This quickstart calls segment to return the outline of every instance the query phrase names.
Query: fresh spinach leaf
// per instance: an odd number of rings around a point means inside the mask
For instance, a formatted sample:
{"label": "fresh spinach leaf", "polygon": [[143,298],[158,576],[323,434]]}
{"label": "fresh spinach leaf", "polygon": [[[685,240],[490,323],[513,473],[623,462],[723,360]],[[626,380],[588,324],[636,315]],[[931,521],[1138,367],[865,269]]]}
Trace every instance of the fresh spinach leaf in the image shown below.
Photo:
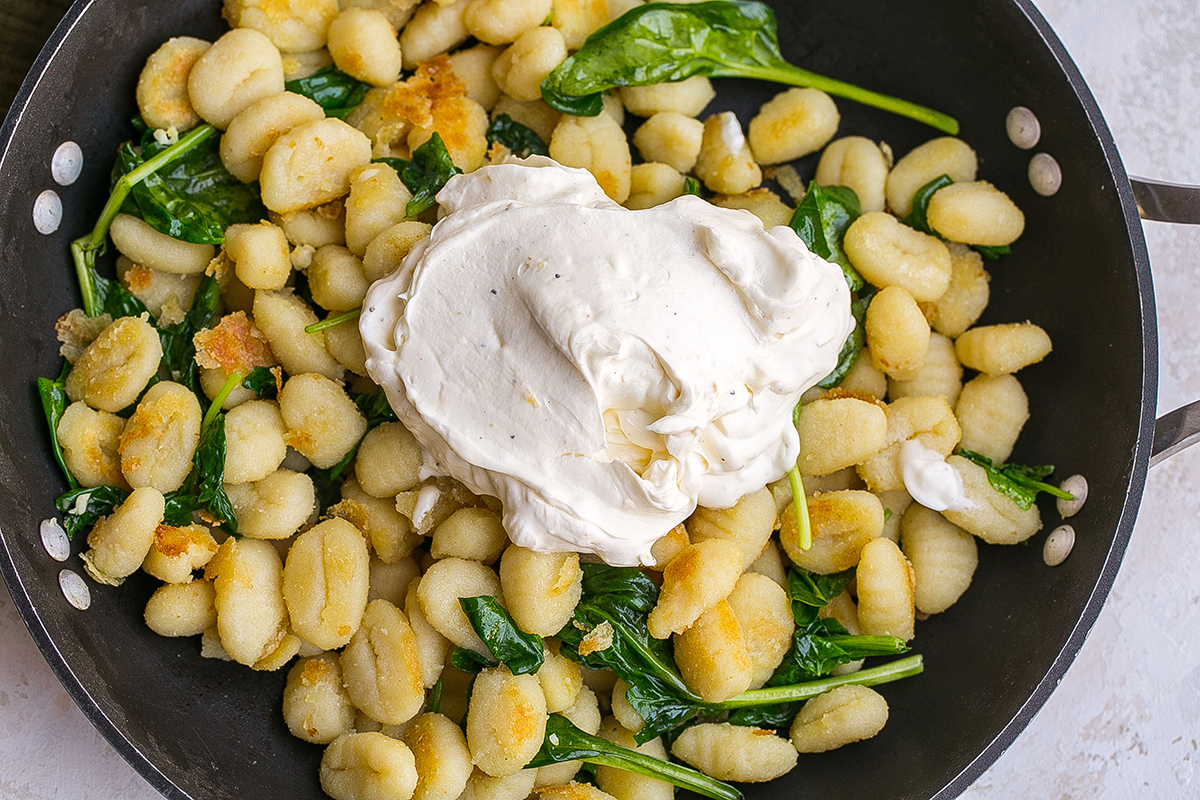
{"label": "fresh spinach leaf", "polygon": [[324,109],[327,117],[336,117],[342,119],[362,103],[371,86],[358,80],[330,65],[309,76],[289,81],[284,85],[287,91],[307,97],[313,100]]}
{"label": "fresh spinach leaf", "polygon": [[513,120],[508,114],[500,114],[491,124],[487,130],[486,135],[489,146],[498,143],[505,147],[515,155],[519,157],[526,157],[530,155],[549,155],[548,147],[538,134],[530,128]]}
{"label": "fresh spinach leaf", "polygon": [[63,526],[69,538],[73,539],[76,533],[92,526],[103,517],[110,515],[128,496],[127,492],[110,486],[76,488],[61,495],[56,500],[56,508],[64,515]]}
{"label": "fresh spinach leaf", "polygon": [[789,222],[789,226],[799,235],[811,252],[841,267],[851,291],[860,291],[864,286],[863,279],[850,263],[843,249],[843,242],[846,230],[861,214],[858,198],[851,188],[839,186],[822,186],[812,182]]}
{"label": "fresh spinach leaf", "polygon": [[275,372],[270,367],[259,366],[252,369],[242,381],[242,386],[254,392],[259,399],[273,399],[277,396],[278,386]]}
{"label": "fresh spinach leaf", "polygon": [[49,431],[49,436],[54,457],[72,490],[79,488],[78,482],[66,466],[61,447],[57,438],[57,429],[64,413],[70,402],[65,389],[65,380],[70,368],[68,363],[63,369],[58,379],[37,378],[37,389]]}
{"label": "fresh spinach leaf", "polygon": [[698,197],[703,197],[701,183],[695,178],[691,176],[686,176],[684,182],[684,192],[687,194],[694,195]]}
{"label": "fresh spinach leaf", "polygon": [[637,6],[590,35],[581,48],[552,71],[541,84],[542,98],[555,109],[572,115],[595,116],[602,110],[602,93],[613,88],[680,81],[694,75],[753,78],[816,89],[915,119],[952,135],[958,132],[958,123],[951,117],[921,106],[820,75],[789,64],[780,53],[774,13],[763,3],[740,0],[716,0],[692,4],[653,3]]}
{"label": "fresh spinach leaf", "polygon": [[198,395],[202,395],[199,379],[199,371],[195,359],[196,351],[194,341],[195,334],[203,329],[212,327],[217,319],[217,309],[220,299],[220,288],[215,278],[206,274],[200,281],[191,305],[183,320],[173,326],[158,329],[163,352],[161,366],[174,381],[186,386]]}
{"label": "fresh spinach leaf", "polygon": [[[929,203],[933,195],[939,190],[955,182],[947,175],[943,174],[918,189],[914,196],[910,214],[901,221],[907,225],[925,233],[940,238],[944,238],[929,224],[927,215]],[[1011,246],[996,246],[970,245],[987,260],[994,261],[1007,254],[1011,251]]]}
{"label": "fresh spinach leaf", "polygon": [[560,714],[551,714],[548,719],[542,747],[529,763],[527,768],[532,768],[570,761],[580,761],[601,766],[609,766],[657,779],[717,800],[739,800],[743,796],[737,789],[693,769],[669,761],[658,759],[584,732]]}
{"label": "fresh spinach leaf", "polygon": [[475,631],[498,662],[505,665],[513,675],[522,675],[536,672],[544,662],[542,637],[521,631],[508,613],[494,597],[480,596],[459,599],[459,603]]}
{"label": "fresh spinach leaf", "polygon": [[385,163],[397,170],[401,180],[413,195],[405,209],[406,217],[414,217],[434,205],[436,195],[450,178],[462,172],[453,163],[440,134],[434,132],[430,139],[413,151],[412,161],[391,157],[377,158],[376,162]]}
{"label": "fresh spinach leaf", "polygon": [[1056,498],[1070,500],[1074,497],[1069,493],[1044,481],[1054,470],[1053,465],[1029,466],[1017,464],[994,464],[992,460],[974,451],[959,448],[955,454],[970,460],[985,470],[989,483],[994,490],[1008,497],[1021,508],[1026,510],[1033,506],[1039,492],[1045,492]]}

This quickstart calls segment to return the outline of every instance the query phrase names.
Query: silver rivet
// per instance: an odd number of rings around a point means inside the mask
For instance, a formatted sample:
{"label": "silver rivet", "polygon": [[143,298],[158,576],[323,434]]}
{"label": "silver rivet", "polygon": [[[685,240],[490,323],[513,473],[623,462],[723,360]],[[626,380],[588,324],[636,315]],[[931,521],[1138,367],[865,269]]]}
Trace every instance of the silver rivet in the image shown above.
{"label": "silver rivet", "polygon": [[1011,109],[1006,118],[1006,131],[1011,142],[1017,147],[1024,150],[1032,149],[1038,142],[1040,138],[1040,123],[1037,117],[1028,107],[1018,106]]}
{"label": "silver rivet", "polygon": [[66,186],[73,184],[78,178],[81,172],[83,164],[83,154],[79,145],[72,141],[66,141],[59,145],[52,156],[51,167],[52,178],[60,185]]}
{"label": "silver rivet", "polygon": [[70,555],[70,543],[66,533],[57,519],[52,517],[42,521],[40,525],[40,533],[43,546],[47,553],[55,560],[61,562],[66,561]]}
{"label": "silver rivet", "polygon": [[59,574],[60,587],[64,595],[70,604],[80,610],[86,610],[90,605],[91,599],[89,589],[81,576],[69,569],[64,569]]}
{"label": "silver rivet", "polygon": [[1047,566],[1057,566],[1064,562],[1071,552],[1075,541],[1075,531],[1071,525],[1062,525],[1051,531],[1045,542],[1043,550],[1043,559]]}
{"label": "silver rivet", "polygon": [[1056,504],[1059,515],[1065,519],[1075,515],[1081,510],[1088,496],[1088,481],[1081,475],[1077,474],[1069,477],[1061,483],[1060,488],[1074,497],[1070,500],[1058,499]]}
{"label": "silver rivet", "polygon": [[56,191],[48,189],[39,194],[34,203],[33,210],[33,221],[36,229],[43,234],[51,234],[57,230],[61,222],[63,209],[61,200]]}
{"label": "silver rivet", "polygon": [[1028,178],[1034,191],[1043,196],[1048,197],[1058,193],[1062,183],[1062,173],[1058,162],[1049,153],[1038,153],[1031,158],[1028,170]]}

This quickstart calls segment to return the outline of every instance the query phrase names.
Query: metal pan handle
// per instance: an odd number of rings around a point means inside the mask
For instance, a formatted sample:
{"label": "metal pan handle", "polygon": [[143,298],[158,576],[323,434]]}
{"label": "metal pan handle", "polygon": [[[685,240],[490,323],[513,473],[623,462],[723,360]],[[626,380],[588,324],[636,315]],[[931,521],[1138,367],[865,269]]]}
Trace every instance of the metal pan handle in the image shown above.
{"label": "metal pan handle", "polygon": [[[1130,179],[1141,219],[1186,224],[1200,224],[1200,186],[1181,185],[1135,178]],[[1180,451],[1200,441],[1200,400],[1167,413],[1156,421],[1150,466],[1153,466]]]}
{"label": "metal pan handle", "polygon": [[1141,219],[1186,224],[1200,224],[1200,186],[1182,185],[1130,177],[1130,181]]}

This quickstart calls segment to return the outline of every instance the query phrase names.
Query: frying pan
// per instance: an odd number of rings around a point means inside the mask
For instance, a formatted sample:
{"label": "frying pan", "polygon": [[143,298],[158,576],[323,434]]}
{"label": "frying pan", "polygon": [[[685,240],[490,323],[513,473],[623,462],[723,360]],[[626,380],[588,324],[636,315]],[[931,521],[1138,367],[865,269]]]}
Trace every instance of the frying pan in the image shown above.
{"label": "frying pan", "polygon": [[[1099,110],[1060,44],[1033,7],[1023,0],[866,0],[852,3],[776,2],[785,55],[811,69],[944,110],[960,118],[964,136],[980,153],[980,174],[1010,194],[1027,215],[1027,232],[993,273],[992,302],[982,323],[1032,319],[1050,331],[1056,353],[1020,374],[1034,411],[1012,460],[1056,464],[1060,476],[1084,472],[1092,490],[1077,524],[1090,530],[1061,568],[1046,569],[1034,547],[985,547],[972,589],[950,610],[921,624],[915,646],[926,658],[925,675],[884,688],[892,718],[878,738],[818,756],[803,756],[793,776],[746,790],[750,798],[855,794],[896,798],[954,798],[996,758],[1044,702],[1073,659],[1103,604],[1130,536],[1151,454],[1188,440],[1198,427],[1184,412],[1154,428],[1157,342],[1149,268],[1135,199]],[[57,586],[59,568],[41,549],[37,528],[64,487],[49,454],[44,423],[31,388],[37,376],[57,373],[53,321],[78,303],[66,244],[89,229],[106,197],[109,167],[116,144],[131,137],[132,88],[146,56],[171,35],[215,38],[221,31],[216,0],[164,4],[150,0],[80,0],[65,17],[22,87],[0,134],[0,350],[6,357],[0,408],[0,568],[27,626],[66,689],[104,736],[155,788],[172,798],[321,798],[315,775],[321,751],[290,736],[278,711],[283,677],[198,658],[196,641],[158,638],[140,620],[152,581],[133,577],[118,589],[94,589],[87,613],[68,607]],[[1031,107],[1043,122],[1042,148],[1056,155],[1067,180],[1053,199],[1035,195],[1024,178],[1027,155],[1006,141],[1003,117],[1015,104]],[[61,191],[67,213],[61,230],[49,236],[36,235],[29,219],[33,197],[50,185],[48,163],[53,146],[69,138],[83,145],[87,164],[79,182]],[[916,124],[841,101],[842,131],[886,140],[899,154],[936,134]],[[712,110],[734,109],[743,120],[778,88],[763,84],[725,80]],[[1171,216],[1170,190],[1147,188],[1163,216]],[[797,165],[811,175],[812,158]]]}

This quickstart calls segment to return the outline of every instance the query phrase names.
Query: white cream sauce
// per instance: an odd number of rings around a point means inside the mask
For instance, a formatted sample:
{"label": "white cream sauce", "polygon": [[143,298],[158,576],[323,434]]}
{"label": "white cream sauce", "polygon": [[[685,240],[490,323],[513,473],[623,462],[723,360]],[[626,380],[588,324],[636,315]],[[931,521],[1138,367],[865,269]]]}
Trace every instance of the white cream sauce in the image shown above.
{"label": "white cream sauce", "polygon": [[962,478],[958,471],[946,462],[943,454],[925,447],[917,440],[911,439],[901,444],[900,459],[902,478],[906,489],[916,502],[934,511],[965,511],[973,505],[966,497]]}
{"label": "white cream sauce", "polygon": [[798,235],[785,226],[767,230],[748,212],[722,209],[690,195],[648,210],[629,211],[608,199],[589,173],[535,157],[452,178],[437,197],[446,215],[404,260],[399,270],[370,288],[360,322],[369,371],[428,454],[430,473],[452,475],[474,491],[501,499],[504,525],[515,543],[539,551],[570,550],[595,553],[613,565],[652,563],[650,545],[701,505],[724,508],[790,470],[799,451],[791,413],[802,392],[832,371],[853,324],[849,292],[839,268],[808,252]]}

